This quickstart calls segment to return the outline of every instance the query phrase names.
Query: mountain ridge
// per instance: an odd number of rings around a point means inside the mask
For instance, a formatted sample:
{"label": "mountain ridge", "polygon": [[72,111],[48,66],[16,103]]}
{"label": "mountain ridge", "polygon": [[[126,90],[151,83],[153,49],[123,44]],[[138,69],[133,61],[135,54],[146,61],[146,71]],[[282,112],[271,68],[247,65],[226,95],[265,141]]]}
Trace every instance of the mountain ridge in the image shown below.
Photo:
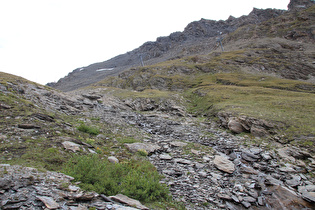
{"label": "mountain ridge", "polygon": [[69,73],[66,77],[62,78],[56,83],[48,83],[49,86],[65,91],[69,91],[95,83],[108,76],[118,75],[117,74],[132,67],[142,66],[141,60],[145,65],[149,65],[184,56],[209,52],[218,47],[217,43],[217,39],[220,35],[220,31],[223,35],[233,32],[239,27],[250,24],[256,24],[278,16],[284,13],[284,10],[268,9],[258,9],[254,8],[247,16],[245,15],[238,18],[235,18],[231,16],[226,20],[217,21],[202,19],[188,24],[185,28],[183,32],[175,32],[165,37],[158,37],[155,42],[147,42],[132,51],[114,57],[106,61],[92,64],[88,66],[78,68]]}

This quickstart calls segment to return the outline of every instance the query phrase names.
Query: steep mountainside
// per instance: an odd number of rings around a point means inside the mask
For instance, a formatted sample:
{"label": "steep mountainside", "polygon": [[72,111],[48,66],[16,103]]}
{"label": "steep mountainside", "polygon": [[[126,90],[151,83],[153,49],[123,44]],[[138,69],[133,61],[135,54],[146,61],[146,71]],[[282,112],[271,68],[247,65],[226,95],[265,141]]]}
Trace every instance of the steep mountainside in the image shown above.
{"label": "steep mountainside", "polygon": [[216,21],[203,19],[191,23],[187,25],[183,32],[175,32],[166,37],[160,37],[154,42],[148,42],[136,49],[103,62],[92,64],[86,67],[78,68],[76,69],[64,78],[60,79],[57,83],[48,84],[53,87],[65,91],[69,91],[83,87],[101,80],[108,76],[116,75],[119,73],[132,67],[142,66],[141,58],[145,66],[168,60],[185,56],[210,52],[218,47],[217,42],[220,32],[225,36],[240,27],[245,25],[258,24],[269,19],[276,17],[284,13],[282,10],[274,10],[270,9],[264,10],[258,9],[254,9],[249,15],[238,18],[231,17],[225,21]]}

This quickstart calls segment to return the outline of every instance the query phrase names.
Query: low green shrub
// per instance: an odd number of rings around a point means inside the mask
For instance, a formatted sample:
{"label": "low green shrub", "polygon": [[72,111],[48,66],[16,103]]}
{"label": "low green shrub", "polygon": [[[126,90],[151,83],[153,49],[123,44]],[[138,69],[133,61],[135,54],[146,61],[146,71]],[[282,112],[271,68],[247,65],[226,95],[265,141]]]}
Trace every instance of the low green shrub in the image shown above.
{"label": "low green shrub", "polygon": [[105,159],[101,159],[98,155],[94,155],[90,156],[76,156],[69,160],[65,166],[64,173],[74,177],[76,181],[81,182],[80,186],[83,190],[94,191],[107,195],[114,195],[121,193],[132,198],[145,202],[148,202],[161,200],[165,200],[169,198],[169,192],[167,187],[159,183],[161,177],[156,170],[156,169],[150,162],[143,160],[135,160],[133,159],[127,162],[116,164],[111,163]]}
{"label": "low green shrub", "polygon": [[91,127],[86,125],[82,122],[81,122],[80,126],[77,127],[77,128],[79,131],[87,133],[93,135],[98,135],[100,133],[99,129],[95,127]]}

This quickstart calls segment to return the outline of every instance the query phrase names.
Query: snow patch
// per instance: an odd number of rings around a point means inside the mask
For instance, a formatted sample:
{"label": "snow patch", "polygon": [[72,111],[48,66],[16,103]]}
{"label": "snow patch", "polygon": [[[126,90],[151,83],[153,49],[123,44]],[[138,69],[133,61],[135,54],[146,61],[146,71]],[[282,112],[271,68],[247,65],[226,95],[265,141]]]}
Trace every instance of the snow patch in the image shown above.
{"label": "snow patch", "polygon": [[105,69],[101,69],[95,70],[99,72],[100,71],[110,71],[114,69],[115,68],[103,68]]}

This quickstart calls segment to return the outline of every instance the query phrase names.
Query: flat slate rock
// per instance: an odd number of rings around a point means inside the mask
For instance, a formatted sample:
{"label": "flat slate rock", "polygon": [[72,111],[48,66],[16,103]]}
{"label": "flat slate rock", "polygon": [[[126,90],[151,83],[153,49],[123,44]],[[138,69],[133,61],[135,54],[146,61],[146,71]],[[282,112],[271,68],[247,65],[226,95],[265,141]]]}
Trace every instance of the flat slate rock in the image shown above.
{"label": "flat slate rock", "polygon": [[162,148],[158,145],[149,143],[134,143],[128,144],[126,143],[125,145],[130,152],[136,152],[142,150],[144,150],[149,154],[153,153],[161,149]]}
{"label": "flat slate rock", "polygon": [[80,145],[70,141],[66,141],[62,143],[62,144],[66,150],[70,150],[74,152],[80,151]]}
{"label": "flat slate rock", "polygon": [[169,145],[176,147],[183,147],[187,145],[187,143],[179,141],[174,141],[169,143],[171,144]]}
{"label": "flat slate rock", "polygon": [[52,198],[47,196],[37,196],[37,198],[43,202],[48,209],[56,209],[60,207],[58,203]]}
{"label": "flat slate rock", "polygon": [[235,166],[233,162],[222,156],[216,155],[215,154],[214,164],[219,170],[229,173],[233,173],[235,169]]}
{"label": "flat slate rock", "polygon": [[138,200],[133,199],[121,194],[118,194],[114,196],[110,196],[110,199],[117,202],[125,204],[129,206],[135,207],[142,210],[148,210],[150,209],[140,203]]}

